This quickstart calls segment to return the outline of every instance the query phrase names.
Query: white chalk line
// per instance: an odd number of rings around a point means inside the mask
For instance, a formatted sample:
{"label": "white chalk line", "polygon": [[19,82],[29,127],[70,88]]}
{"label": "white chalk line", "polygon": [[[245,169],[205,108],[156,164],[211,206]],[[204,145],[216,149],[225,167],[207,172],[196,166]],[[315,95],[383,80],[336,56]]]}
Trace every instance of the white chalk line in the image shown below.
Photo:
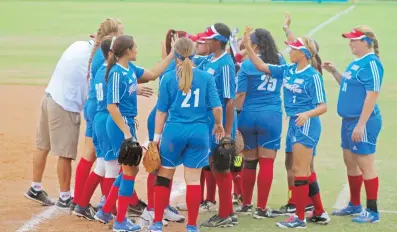
{"label": "white chalk line", "polygon": [[[58,211],[56,207],[50,207],[38,215],[33,216],[33,217],[21,226],[16,232],[35,231],[37,226],[43,222],[51,219],[56,216],[57,211]],[[346,14],[355,8],[355,5],[353,5],[347,9],[343,11],[338,13],[324,22],[320,24],[309,32],[307,35],[310,36],[314,35],[315,33],[323,28],[327,25],[338,19],[342,15]],[[179,184],[174,187],[172,192],[171,195],[171,201],[175,199],[179,195],[183,194],[185,187],[183,184]],[[282,53],[285,54],[290,50],[287,47]],[[144,143],[147,144],[148,142]],[[390,211],[393,212],[395,211]]]}

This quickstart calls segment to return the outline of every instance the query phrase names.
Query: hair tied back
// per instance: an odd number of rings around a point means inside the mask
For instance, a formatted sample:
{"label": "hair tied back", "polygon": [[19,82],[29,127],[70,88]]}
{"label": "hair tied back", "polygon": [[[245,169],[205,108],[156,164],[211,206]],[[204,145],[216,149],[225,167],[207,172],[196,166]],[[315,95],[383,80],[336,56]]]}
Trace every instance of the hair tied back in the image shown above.
{"label": "hair tied back", "polygon": [[110,50],[113,51],[113,46],[116,39],[116,36],[113,36],[112,39],[110,46]]}

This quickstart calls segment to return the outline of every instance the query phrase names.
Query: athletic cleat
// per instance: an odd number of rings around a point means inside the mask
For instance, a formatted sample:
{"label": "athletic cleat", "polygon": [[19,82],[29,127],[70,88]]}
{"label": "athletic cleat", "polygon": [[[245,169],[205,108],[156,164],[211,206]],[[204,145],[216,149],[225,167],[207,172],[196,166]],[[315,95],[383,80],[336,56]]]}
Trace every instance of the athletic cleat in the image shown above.
{"label": "athletic cleat", "polygon": [[235,205],[241,205],[243,201],[242,195],[240,194],[241,195],[232,194],[232,203]]}
{"label": "athletic cleat", "polygon": [[248,205],[240,206],[236,208],[236,212],[237,214],[246,215],[251,215],[252,213],[252,209],[253,205],[251,204]]}
{"label": "athletic cleat", "polygon": [[158,222],[155,223],[148,227],[148,232],[161,232],[163,231],[163,227],[162,229],[163,226],[162,223]]}
{"label": "athletic cleat", "polygon": [[186,232],[199,232],[199,230],[196,226],[188,225],[186,227]]}
{"label": "athletic cleat", "polygon": [[204,201],[200,206],[199,212],[202,213],[212,212],[216,212],[217,210],[216,205],[217,204],[209,201]]}
{"label": "athletic cleat", "polygon": [[170,206],[167,206],[164,212],[164,219],[168,221],[176,222],[180,222],[181,223],[185,221],[185,217],[179,213],[176,209]]}
{"label": "athletic cleat", "polygon": [[71,205],[73,201],[73,199],[74,198],[70,197],[66,200],[61,200],[63,199],[59,198],[56,204],[56,207],[61,210],[70,210]]}
{"label": "athletic cleat", "polygon": [[254,218],[257,219],[274,218],[273,213],[272,215],[272,210],[268,208],[264,209],[266,210],[259,209],[261,208],[256,208],[256,209],[253,215]]}
{"label": "athletic cleat", "polygon": [[113,215],[111,213],[107,213],[103,212],[102,208],[101,210],[100,208],[96,214],[95,214],[94,218],[98,221],[102,223],[106,224],[110,223],[113,219]]}
{"label": "athletic cleat", "polygon": [[51,200],[48,196],[48,195],[44,190],[40,191],[33,190],[35,189],[31,187],[30,187],[28,191],[24,194],[25,198],[39,203],[44,206],[50,206],[55,205],[55,202]]}
{"label": "athletic cleat", "polygon": [[[142,221],[143,220],[150,225],[154,224],[153,223],[154,217],[154,210],[147,210],[147,208],[145,208],[141,216]],[[162,221],[163,225],[164,226],[168,226],[168,222],[164,220]]]}
{"label": "athletic cleat", "polygon": [[114,222],[113,227],[113,231],[116,232],[132,232],[139,231],[141,230],[141,226],[133,224],[132,222],[125,218],[123,222],[121,222],[121,223],[116,220]]}
{"label": "athletic cleat", "polygon": [[360,223],[375,223],[380,222],[380,219],[379,212],[375,212],[367,208],[366,210],[362,212],[359,216],[352,219],[353,222]]}
{"label": "athletic cleat", "polygon": [[134,206],[130,205],[129,204],[128,209],[127,216],[130,217],[134,217],[138,216],[139,217],[143,212],[143,211],[147,206],[148,205],[144,202],[140,200],[139,200],[137,205]]}
{"label": "athletic cleat", "polygon": [[232,227],[233,225],[233,223],[231,217],[223,218],[222,218],[217,214],[211,217],[211,218],[204,222],[200,225],[201,227],[212,228],[218,227],[222,228],[227,227]]}
{"label": "athletic cleat", "polygon": [[338,210],[332,212],[332,215],[337,216],[359,216],[363,211],[362,207],[361,205],[357,206],[352,205],[350,201],[347,206],[345,208]]}
{"label": "athletic cleat", "polygon": [[185,203],[181,203],[176,205],[176,209],[180,211],[187,211],[187,204]]}
{"label": "athletic cleat", "polygon": [[285,221],[276,223],[277,226],[281,228],[295,228],[302,229],[307,228],[306,226],[306,222],[304,220],[300,220],[296,215],[292,215]]}
{"label": "athletic cleat", "polygon": [[315,212],[311,212],[309,216],[307,217],[307,221],[310,222],[317,223],[323,225],[327,225],[331,220],[327,212],[323,212],[320,216],[317,216],[313,213]]}
{"label": "athletic cleat", "polygon": [[282,206],[279,210],[275,209],[272,211],[272,215],[277,216],[289,216],[295,214],[296,210],[296,209],[295,205],[289,204]]}
{"label": "athletic cleat", "polygon": [[238,218],[237,214],[233,213],[234,214],[230,215],[230,217],[232,221],[233,225],[238,225]]}
{"label": "athletic cleat", "polygon": [[94,217],[95,213],[93,216],[91,209],[90,211],[89,207],[81,207],[78,205],[77,205],[72,213],[74,214],[72,215],[75,215],[79,217],[82,217],[90,221],[96,220],[95,219]]}

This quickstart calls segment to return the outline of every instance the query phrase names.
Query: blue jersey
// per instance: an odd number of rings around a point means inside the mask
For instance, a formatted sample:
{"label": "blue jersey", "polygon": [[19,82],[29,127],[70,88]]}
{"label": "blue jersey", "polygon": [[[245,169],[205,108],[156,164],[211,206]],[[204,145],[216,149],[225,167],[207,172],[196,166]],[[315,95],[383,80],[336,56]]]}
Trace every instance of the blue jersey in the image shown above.
{"label": "blue jersey", "polygon": [[108,79],[107,104],[118,104],[119,110],[123,116],[137,116],[137,96],[136,92],[137,86],[137,81],[144,73],[144,69],[134,65],[132,62],[129,62],[129,67],[127,69],[118,64],[115,64],[110,71]]}
{"label": "blue jersey", "polygon": [[200,63],[206,59],[207,59],[208,56],[203,56],[197,55],[195,56],[194,56],[193,60],[192,60],[195,66],[197,67]]}
{"label": "blue jersey", "polygon": [[283,79],[284,92],[284,105],[287,116],[294,116],[299,113],[305,112],[316,108],[318,104],[322,103],[326,103],[326,98],[323,81],[321,74],[310,65],[299,71],[296,70],[297,66],[296,64],[287,64],[285,65],[269,65],[270,72],[273,78]]}
{"label": "blue jersey", "polygon": [[107,64],[103,64],[100,68],[95,75],[95,77],[94,81],[96,93],[97,107],[97,112],[104,111],[106,112],[107,110],[107,84],[105,80],[105,76],[107,67]]}
{"label": "blue jersey", "polygon": [[214,54],[209,55],[204,61],[202,61],[198,68],[207,72],[211,74],[215,81],[219,97],[223,108],[227,105],[225,99],[235,99],[236,87],[236,77],[235,66],[231,56],[226,52],[214,60]]}
{"label": "blue jersey", "polygon": [[186,123],[207,123],[208,119],[207,107],[209,106],[213,108],[221,106],[214,80],[213,80],[212,76],[205,72],[194,68],[193,71],[193,77],[191,90],[186,95],[183,91],[179,90],[178,81],[176,70],[171,71],[166,73],[161,82],[157,106],[159,111],[164,112],[168,112],[168,117],[167,122]]}
{"label": "blue jersey", "polygon": [[[245,92],[246,94],[242,110],[247,111],[259,111],[268,110],[282,112],[281,105],[282,105],[281,98],[280,94],[282,85],[282,80],[280,79],[272,78],[272,76],[258,70],[249,59],[244,60],[238,73],[238,85],[237,92]],[[285,62],[281,55],[280,57],[280,63],[284,64]]]}
{"label": "blue jersey", "polygon": [[91,62],[90,78],[90,82],[88,95],[88,99],[95,99],[96,97],[95,82],[94,84],[95,76],[96,74],[101,67],[105,60],[103,53],[100,47],[96,50],[96,51]]}
{"label": "blue jersey", "polygon": [[[346,118],[360,117],[366,96],[368,91],[380,92],[384,71],[382,63],[374,53],[370,53],[362,58],[355,60],[348,66],[341,79],[338,103],[337,107],[338,113],[341,117]],[[372,115],[380,114],[379,106],[376,103]]]}

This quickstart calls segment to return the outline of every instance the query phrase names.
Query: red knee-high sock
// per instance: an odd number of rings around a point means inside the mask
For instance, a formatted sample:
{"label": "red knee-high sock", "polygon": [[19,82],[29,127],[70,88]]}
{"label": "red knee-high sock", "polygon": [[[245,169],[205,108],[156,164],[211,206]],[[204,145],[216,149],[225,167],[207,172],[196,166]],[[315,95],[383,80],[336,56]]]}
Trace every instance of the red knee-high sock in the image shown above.
{"label": "red knee-high sock", "polygon": [[187,186],[186,195],[186,200],[188,211],[188,220],[187,225],[197,226],[197,221],[199,210],[200,204],[200,200],[199,195],[201,192],[201,186],[199,185],[189,185]]}
{"label": "red knee-high sock", "polygon": [[155,213],[154,222],[162,222],[163,217],[165,208],[168,206],[169,197],[167,198],[170,194],[171,189],[169,187],[156,185],[155,187],[154,200],[155,198],[154,204],[155,202],[154,210],[155,208],[154,213]]}
{"label": "red knee-high sock", "polygon": [[[306,199],[309,193],[308,177],[299,177],[295,176],[295,186],[293,189],[292,195],[297,198],[294,199]],[[299,200],[301,201],[296,201],[296,214],[299,218],[300,220],[304,220],[305,218],[305,211],[306,201],[304,200]]]}
{"label": "red knee-high sock", "polygon": [[325,210],[324,210],[321,198],[319,187],[317,180],[316,173],[314,172],[312,172],[310,177],[309,178],[309,195],[311,195],[311,197],[314,207],[314,213],[316,216],[320,216],[321,214],[325,212]]}
{"label": "red knee-high sock", "polygon": [[122,179],[119,190],[118,197],[118,205],[117,214],[116,218],[117,222],[123,222],[126,217],[127,210],[129,205],[131,201],[131,197],[133,194],[134,190],[135,176],[131,176],[123,174]]}
{"label": "red knee-high sock", "polygon": [[350,189],[350,200],[351,204],[355,206],[359,206],[361,203],[360,197],[361,189],[363,182],[363,176],[361,175],[357,176],[348,176],[348,180]]}
{"label": "red knee-high sock", "polygon": [[242,177],[242,187],[243,205],[247,205],[252,204],[252,197],[254,188],[256,181],[256,169],[251,169],[243,168],[241,175]]}
{"label": "red knee-high sock", "polygon": [[230,216],[233,212],[232,198],[231,194],[232,192],[232,184],[233,178],[230,172],[226,172],[228,173],[215,173],[215,176],[218,187],[219,197],[219,216],[222,218],[226,218]]}
{"label": "red knee-high sock", "polygon": [[263,210],[266,208],[269,195],[273,179],[273,175],[274,159],[268,158],[260,158],[259,161],[260,170],[259,170],[257,183],[258,193],[257,207]]}
{"label": "red knee-high sock", "polygon": [[154,193],[156,180],[157,176],[155,174],[151,173],[149,173],[147,179],[147,192],[148,204],[147,208],[150,210],[154,209]]}
{"label": "red knee-high sock", "polygon": [[80,203],[79,205],[82,207],[87,207],[94,192],[100,182],[102,181],[103,177],[98,175],[94,172],[91,172],[91,173],[87,179],[86,182],[84,190],[81,196]]}
{"label": "red knee-high sock", "polygon": [[118,195],[119,187],[112,185],[110,192],[107,198],[106,199],[105,203],[102,209],[105,213],[111,213],[115,206],[116,202],[118,198]]}
{"label": "red knee-high sock", "polygon": [[80,202],[80,199],[85,186],[85,183],[91,170],[93,163],[83,158],[81,158],[77,167],[76,166],[75,182],[74,191],[74,195],[73,202],[77,204],[81,203]]}
{"label": "red knee-high sock", "polygon": [[112,188],[113,183],[115,180],[115,178],[103,178],[102,184],[103,186],[103,193],[105,196],[107,198],[110,192],[111,186]]}
{"label": "red knee-high sock", "polygon": [[366,191],[367,201],[367,208],[375,212],[378,212],[377,205],[377,201],[379,185],[379,178],[377,177],[375,178],[367,180],[364,180],[365,187]]}
{"label": "red knee-high sock", "polygon": [[206,181],[207,193],[206,200],[214,203],[215,201],[216,186],[216,182],[214,174],[212,171],[213,170],[205,170],[204,172]]}
{"label": "red knee-high sock", "polygon": [[133,206],[135,206],[139,203],[139,199],[137,194],[135,190],[130,198],[130,200],[129,204]]}
{"label": "red knee-high sock", "polygon": [[236,196],[241,195],[242,193],[242,187],[241,176],[241,172],[232,172],[233,180],[233,191]]}
{"label": "red knee-high sock", "polygon": [[203,170],[201,171],[200,182],[200,187],[201,191],[200,200],[201,198],[200,202],[203,202],[204,201],[204,197],[205,183],[205,175]]}

